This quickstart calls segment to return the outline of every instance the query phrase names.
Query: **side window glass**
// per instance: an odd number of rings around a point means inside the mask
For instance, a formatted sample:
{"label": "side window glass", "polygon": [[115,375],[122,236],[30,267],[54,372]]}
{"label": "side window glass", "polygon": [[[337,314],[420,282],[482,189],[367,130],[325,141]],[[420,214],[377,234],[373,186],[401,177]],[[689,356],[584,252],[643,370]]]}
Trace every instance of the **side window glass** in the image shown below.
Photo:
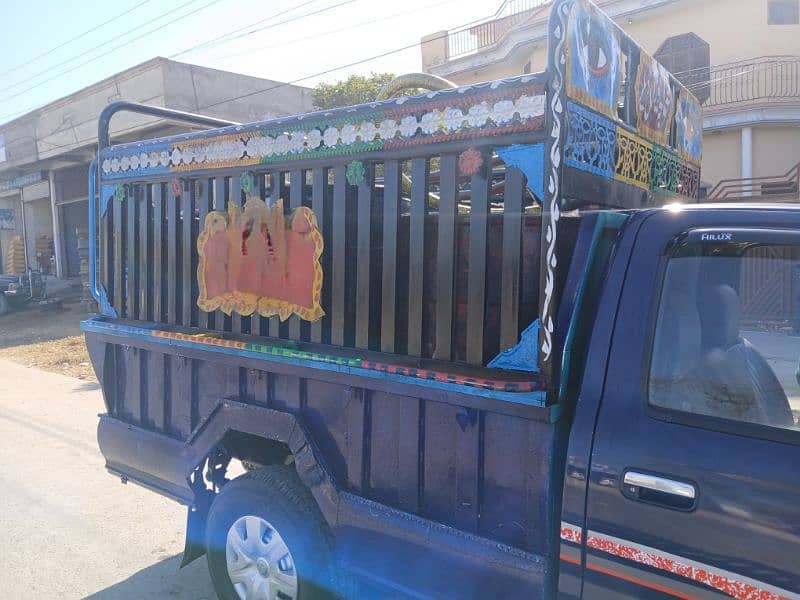
{"label": "side window glass", "polygon": [[730,420],[800,431],[800,367],[800,246],[728,244],[716,246],[690,246],[668,261],[658,310],[649,375],[649,402],[654,406]]}

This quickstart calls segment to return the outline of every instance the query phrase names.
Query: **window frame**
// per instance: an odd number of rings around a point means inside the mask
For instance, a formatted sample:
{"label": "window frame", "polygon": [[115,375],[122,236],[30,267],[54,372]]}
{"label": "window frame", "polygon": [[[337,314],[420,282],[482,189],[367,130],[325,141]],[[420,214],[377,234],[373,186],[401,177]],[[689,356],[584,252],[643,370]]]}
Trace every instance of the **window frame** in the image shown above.
{"label": "window frame", "polygon": [[[800,24],[800,0],[768,0],[767,7],[767,21],[768,25],[787,26]],[[790,10],[794,10],[794,14],[795,20],[784,21],[774,20],[776,15],[772,12],[775,7],[780,15],[781,9]]]}
{"label": "window frame", "polygon": [[658,315],[664,290],[667,267],[670,260],[681,259],[676,254],[678,250],[690,243],[701,241],[701,235],[711,233],[732,233],[743,238],[743,242],[752,242],[757,245],[794,245],[800,247],[800,231],[775,227],[769,228],[708,227],[690,229],[675,236],[667,242],[660,257],[656,272],[656,284],[653,289],[653,296],[648,310],[645,340],[645,355],[640,376],[640,392],[642,408],[645,415],[656,420],[722,433],[768,441],[800,446],[800,429],[779,428],[767,425],[684,411],[660,406],[650,403],[650,380]]}

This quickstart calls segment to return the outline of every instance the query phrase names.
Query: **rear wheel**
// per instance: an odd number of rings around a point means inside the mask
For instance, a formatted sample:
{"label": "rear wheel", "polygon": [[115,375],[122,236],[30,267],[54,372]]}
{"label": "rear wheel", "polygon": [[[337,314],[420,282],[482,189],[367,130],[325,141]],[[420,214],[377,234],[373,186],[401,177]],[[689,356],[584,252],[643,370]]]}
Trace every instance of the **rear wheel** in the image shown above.
{"label": "rear wheel", "polygon": [[4,294],[0,291],[0,317],[10,312],[10,304],[8,300]]}
{"label": "rear wheel", "polygon": [[330,532],[313,498],[292,467],[270,466],[243,475],[226,485],[214,501],[209,511],[207,526],[207,549],[209,569],[216,592],[222,600],[319,600],[333,597],[330,573],[332,548]]}

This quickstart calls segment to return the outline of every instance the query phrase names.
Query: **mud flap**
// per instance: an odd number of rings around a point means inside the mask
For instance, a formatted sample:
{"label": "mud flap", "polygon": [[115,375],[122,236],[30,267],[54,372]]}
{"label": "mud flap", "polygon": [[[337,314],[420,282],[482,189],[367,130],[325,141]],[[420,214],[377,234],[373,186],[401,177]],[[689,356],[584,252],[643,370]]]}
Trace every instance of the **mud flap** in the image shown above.
{"label": "mud flap", "polygon": [[203,482],[202,465],[194,470],[190,481],[194,492],[195,502],[188,507],[185,544],[183,558],[180,567],[182,568],[206,554],[206,522],[209,509],[215,495],[213,491],[207,489]]}
{"label": "mud flap", "polygon": [[208,496],[199,496],[198,503],[189,507],[187,515],[186,536],[183,557],[180,567],[183,568],[198,558],[202,557],[206,552],[206,546],[205,542],[206,534],[206,521],[211,498],[213,498],[213,493]]}

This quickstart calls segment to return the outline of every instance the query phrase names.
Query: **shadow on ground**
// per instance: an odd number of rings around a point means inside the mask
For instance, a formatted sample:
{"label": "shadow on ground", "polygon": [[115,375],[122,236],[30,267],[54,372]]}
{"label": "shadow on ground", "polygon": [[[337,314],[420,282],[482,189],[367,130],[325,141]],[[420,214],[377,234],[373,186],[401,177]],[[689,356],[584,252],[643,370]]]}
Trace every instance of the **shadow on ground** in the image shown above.
{"label": "shadow on ground", "polygon": [[86,600],[130,600],[148,598],[162,598],[194,600],[216,600],[217,597],[213,590],[205,558],[199,559],[180,570],[181,555],[177,555],[156,563],[141,570],[122,581],[90,595],[86,596]]}
{"label": "shadow on ground", "polygon": [[101,389],[100,385],[96,382],[87,381],[76,387],[75,391],[81,392],[85,392],[99,390]]}

